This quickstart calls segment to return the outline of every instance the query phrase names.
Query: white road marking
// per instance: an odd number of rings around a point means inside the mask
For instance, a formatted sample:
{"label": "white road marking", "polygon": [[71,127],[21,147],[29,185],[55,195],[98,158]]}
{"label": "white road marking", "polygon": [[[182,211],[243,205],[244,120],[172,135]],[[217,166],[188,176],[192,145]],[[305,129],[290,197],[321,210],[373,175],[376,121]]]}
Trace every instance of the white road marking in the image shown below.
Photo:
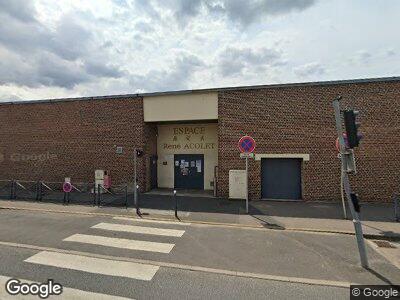
{"label": "white road marking", "polygon": [[105,230],[126,232],[144,234],[164,236],[178,237],[182,237],[182,236],[185,232],[184,230],[166,229],[150,227],[145,227],[129,225],[118,224],[110,223],[100,223],[91,227],[92,228],[101,229]]}
{"label": "white road marking", "polygon": [[113,217],[113,219],[118,220],[133,221],[138,222],[153,223],[164,224],[181,225],[188,226],[192,224],[190,223],[181,222],[175,221],[168,221],[160,220],[142,219],[137,218],[131,217],[133,218],[125,217]]}
{"label": "white road marking", "polygon": [[[63,291],[61,295],[51,295],[46,299],[55,299],[78,300],[128,300],[133,298],[128,298],[109,295],[91,292],[65,287],[63,287]],[[4,287],[0,289],[0,299],[5,300],[15,300],[19,296],[10,295],[6,292],[5,288],[7,281],[11,279],[19,279],[22,283],[26,283],[30,284],[35,283],[40,283],[32,281],[21,279],[13,277],[6,277],[0,275],[0,286]],[[28,300],[37,300],[40,298],[36,295],[23,295],[25,296],[20,295],[21,299]]]}
{"label": "white road marking", "polygon": [[158,270],[159,266],[129,262],[104,259],[90,257],[78,255],[46,251],[42,251],[26,259],[25,262],[62,268],[75,270],[97,274],[130,278],[141,280],[150,281]]}
{"label": "white road marking", "polygon": [[80,234],[75,234],[71,236],[64,239],[63,241],[76,242],[84,243],[88,244],[99,245],[110,247],[126,249],[147,251],[151,252],[168,253],[172,250],[175,244],[154,242],[137,240],[126,239],[118,238],[114,238],[101,236]]}

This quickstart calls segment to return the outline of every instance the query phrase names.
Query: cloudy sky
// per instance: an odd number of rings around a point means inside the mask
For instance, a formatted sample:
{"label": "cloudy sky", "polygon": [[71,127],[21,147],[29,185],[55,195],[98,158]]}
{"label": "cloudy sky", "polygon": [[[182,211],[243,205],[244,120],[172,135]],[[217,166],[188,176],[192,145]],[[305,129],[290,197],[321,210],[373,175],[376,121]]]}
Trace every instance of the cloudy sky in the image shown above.
{"label": "cloudy sky", "polygon": [[246,0],[80,0],[0,0],[0,101],[101,95],[245,85],[314,81],[391,76],[400,76],[400,40],[398,31],[400,27],[400,1],[396,0]]}

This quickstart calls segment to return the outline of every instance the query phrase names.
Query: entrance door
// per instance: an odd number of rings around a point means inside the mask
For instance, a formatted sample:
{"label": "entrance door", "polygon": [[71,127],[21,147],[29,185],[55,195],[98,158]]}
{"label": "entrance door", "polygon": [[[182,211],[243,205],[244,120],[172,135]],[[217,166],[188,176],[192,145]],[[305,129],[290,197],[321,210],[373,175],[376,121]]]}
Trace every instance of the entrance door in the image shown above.
{"label": "entrance door", "polygon": [[180,154],[178,155],[174,155],[174,171],[175,169],[174,178],[174,184],[175,188],[188,189],[204,189],[204,155],[200,154]]}
{"label": "entrance door", "polygon": [[150,166],[151,184],[151,189],[153,189],[158,187],[157,176],[157,155],[152,155],[150,158]]}
{"label": "entrance door", "polygon": [[262,198],[267,199],[291,199],[296,200],[301,199],[301,159],[282,159],[274,158],[272,159],[262,159]]}

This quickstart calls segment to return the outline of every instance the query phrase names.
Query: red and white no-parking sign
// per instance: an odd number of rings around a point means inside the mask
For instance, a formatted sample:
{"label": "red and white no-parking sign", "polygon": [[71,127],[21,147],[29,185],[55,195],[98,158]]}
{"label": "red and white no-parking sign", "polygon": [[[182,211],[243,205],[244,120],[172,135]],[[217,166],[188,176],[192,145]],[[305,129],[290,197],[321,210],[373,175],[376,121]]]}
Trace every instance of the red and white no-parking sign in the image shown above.
{"label": "red and white no-parking sign", "polygon": [[243,153],[252,153],[255,149],[256,145],[255,141],[252,137],[248,136],[244,136],[242,137],[241,137],[238,143],[239,150]]}
{"label": "red and white no-parking sign", "polygon": [[69,182],[64,182],[63,187],[63,191],[66,193],[70,193],[72,190],[72,184]]}

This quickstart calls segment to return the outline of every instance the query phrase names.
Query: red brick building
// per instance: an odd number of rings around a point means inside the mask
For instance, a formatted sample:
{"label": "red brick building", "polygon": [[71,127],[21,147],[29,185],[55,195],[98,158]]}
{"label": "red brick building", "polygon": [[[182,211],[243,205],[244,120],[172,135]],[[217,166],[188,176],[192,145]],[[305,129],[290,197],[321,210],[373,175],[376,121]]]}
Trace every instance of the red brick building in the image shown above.
{"label": "red brick building", "polygon": [[[63,181],[66,176],[77,182],[94,180],[94,171],[98,169],[109,170],[113,183],[133,182],[133,149],[144,149],[144,156],[139,159],[139,184],[142,192],[156,187],[212,190],[216,184],[218,197],[228,197],[231,189],[232,196],[241,183],[234,180],[234,170],[244,170],[244,160],[239,158],[238,139],[244,135],[251,135],[256,141],[255,159],[250,162],[249,192],[252,199],[270,198],[275,199],[340,200],[340,165],[334,145],[336,137],[332,100],[339,95],[343,96],[343,107],[351,107],[360,110],[361,130],[364,136],[360,147],[356,151],[358,175],[352,177],[354,186],[362,201],[390,202],[392,194],[400,190],[400,122],[400,77],[371,79],[211,89],[187,91],[32,101],[0,102],[0,179]],[[230,170],[232,177],[229,183]]]}

